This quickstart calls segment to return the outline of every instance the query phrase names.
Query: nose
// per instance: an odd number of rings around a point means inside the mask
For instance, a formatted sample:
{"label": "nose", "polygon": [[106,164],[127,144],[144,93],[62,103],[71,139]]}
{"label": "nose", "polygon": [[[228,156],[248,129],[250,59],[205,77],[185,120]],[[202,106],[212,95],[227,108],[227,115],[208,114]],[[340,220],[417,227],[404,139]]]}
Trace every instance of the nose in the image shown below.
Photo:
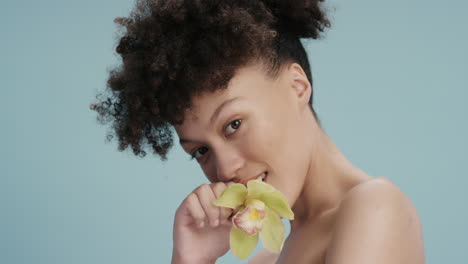
{"label": "nose", "polygon": [[223,182],[234,181],[238,180],[239,175],[238,174],[240,170],[244,165],[245,161],[242,156],[237,150],[231,149],[224,149],[216,153],[216,175],[218,180]]}

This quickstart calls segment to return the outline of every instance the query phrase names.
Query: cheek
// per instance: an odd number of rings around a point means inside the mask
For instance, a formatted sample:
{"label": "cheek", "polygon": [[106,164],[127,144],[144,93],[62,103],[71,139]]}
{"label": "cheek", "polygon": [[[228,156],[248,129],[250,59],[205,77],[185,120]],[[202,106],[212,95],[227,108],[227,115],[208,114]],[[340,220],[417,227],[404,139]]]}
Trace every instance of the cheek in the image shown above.
{"label": "cheek", "polygon": [[303,141],[297,134],[297,129],[294,125],[294,123],[280,115],[274,116],[267,118],[256,120],[254,129],[250,130],[246,146],[249,150],[251,154],[251,158],[258,164],[266,165],[271,172],[270,184],[285,194],[288,200],[292,203],[296,200],[302,188],[305,173],[304,168],[307,163],[306,158]]}
{"label": "cheek", "polygon": [[[276,120],[273,120],[269,117],[262,118],[251,119],[249,123],[249,127],[244,139],[245,147],[248,151],[248,156],[254,160],[252,161],[258,162],[261,164],[266,162],[268,163],[272,162],[272,158],[280,154],[282,148],[283,134],[284,133],[281,129],[276,126]],[[272,164],[266,164],[269,165],[274,165]]]}
{"label": "cheek", "polygon": [[269,169],[271,173],[275,175],[275,181],[282,180],[281,185],[289,176],[285,176],[291,174],[291,168],[295,168],[295,152],[295,145],[291,144],[292,135],[290,129],[287,125],[283,125],[279,117],[274,117],[270,115],[266,118],[258,118],[252,121],[252,127],[250,127],[245,136],[244,147],[248,152],[246,154],[247,159],[254,163]]}
{"label": "cheek", "polygon": [[203,172],[206,177],[209,181],[213,183],[218,181],[216,174],[216,169],[214,165],[210,162],[208,162],[208,163],[204,165],[200,165]]}

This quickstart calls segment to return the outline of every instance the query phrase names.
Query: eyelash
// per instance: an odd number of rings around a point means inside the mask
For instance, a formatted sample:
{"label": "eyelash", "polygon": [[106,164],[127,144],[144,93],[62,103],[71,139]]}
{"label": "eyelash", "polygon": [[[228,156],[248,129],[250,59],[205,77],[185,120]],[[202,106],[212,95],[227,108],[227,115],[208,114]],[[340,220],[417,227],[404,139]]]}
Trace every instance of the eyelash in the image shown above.
{"label": "eyelash", "polygon": [[[236,130],[229,135],[231,135],[235,133],[240,127],[240,126],[242,123],[242,119],[236,119],[232,121],[225,126],[224,129],[225,130],[230,126],[236,122],[237,121],[239,121],[238,127],[235,129]],[[195,155],[197,151],[203,148],[207,148],[206,147],[202,147],[197,149],[190,155],[190,160],[196,159]]]}

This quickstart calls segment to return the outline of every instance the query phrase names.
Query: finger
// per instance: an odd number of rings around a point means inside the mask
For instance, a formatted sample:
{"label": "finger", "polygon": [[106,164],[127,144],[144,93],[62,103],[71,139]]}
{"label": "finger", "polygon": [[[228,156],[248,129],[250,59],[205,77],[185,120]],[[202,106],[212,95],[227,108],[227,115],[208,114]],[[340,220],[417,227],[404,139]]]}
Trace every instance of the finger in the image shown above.
{"label": "finger", "polygon": [[202,184],[195,192],[195,193],[200,201],[201,205],[207,216],[212,227],[214,227],[218,226],[219,222],[219,218],[220,212],[219,208],[213,205],[212,203],[216,198],[211,188],[208,184]]}
{"label": "finger", "polygon": [[222,182],[218,182],[218,183],[211,184],[210,186],[212,190],[216,197],[217,199],[227,187],[227,184],[226,184]]}
{"label": "finger", "polygon": [[198,227],[202,227],[205,225],[206,217],[205,211],[203,209],[197,195],[196,194],[192,192],[187,196],[186,201],[187,205],[187,209],[192,217],[194,218],[194,221]]}
{"label": "finger", "polygon": [[[217,199],[221,195],[223,191],[227,189],[227,184],[220,182],[218,183],[210,185]],[[224,223],[227,222],[228,218],[232,213],[232,209],[223,207],[219,207],[220,212],[220,216],[219,219],[220,223]]]}
{"label": "finger", "polygon": [[236,183],[231,181],[230,181],[228,182],[227,183],[227,187],[229,187],[234,184]]}

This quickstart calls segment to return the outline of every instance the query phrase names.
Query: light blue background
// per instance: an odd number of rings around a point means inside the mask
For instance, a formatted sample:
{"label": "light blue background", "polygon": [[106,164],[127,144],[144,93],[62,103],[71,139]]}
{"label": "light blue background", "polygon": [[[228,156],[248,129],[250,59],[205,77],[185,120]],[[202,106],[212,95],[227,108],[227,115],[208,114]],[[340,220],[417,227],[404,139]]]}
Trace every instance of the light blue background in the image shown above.
{"label": "light blue background", "polygon": [[[127,15],[134,1],[124,0],[36,1],[2,0],[0,7],[1,148],[0,153],[0,263],[65,263],[70,264],[169,263],[172,247],[172,223],[174,211],[185,196],[205,180],[196,162],[192,161],[176,145],[165,164],[149,154],[145,159],[136,158],[130,151],[118,153],[116,141],[106,145],[104,139],[107,128],[97,124],[95,112],[88,109],[96,93],[104,89],[108,70],[119,61],[113,52],[117,27],[112,22],[114,17]],[[331,12],[333,26],[322,41],[305,43],[310,54],[315,85],[315,106],[327,133],[350,160],[371,175],[388,177],[412,199],[420,214],[424,233],[427,263],[467,263],[468,220],[467,200],[468,96],[468,5],[466,1],[403,0],[387,1],[365,0],[330,2],[336,10]],[[240,263],[229,253],[217,263]]]}

